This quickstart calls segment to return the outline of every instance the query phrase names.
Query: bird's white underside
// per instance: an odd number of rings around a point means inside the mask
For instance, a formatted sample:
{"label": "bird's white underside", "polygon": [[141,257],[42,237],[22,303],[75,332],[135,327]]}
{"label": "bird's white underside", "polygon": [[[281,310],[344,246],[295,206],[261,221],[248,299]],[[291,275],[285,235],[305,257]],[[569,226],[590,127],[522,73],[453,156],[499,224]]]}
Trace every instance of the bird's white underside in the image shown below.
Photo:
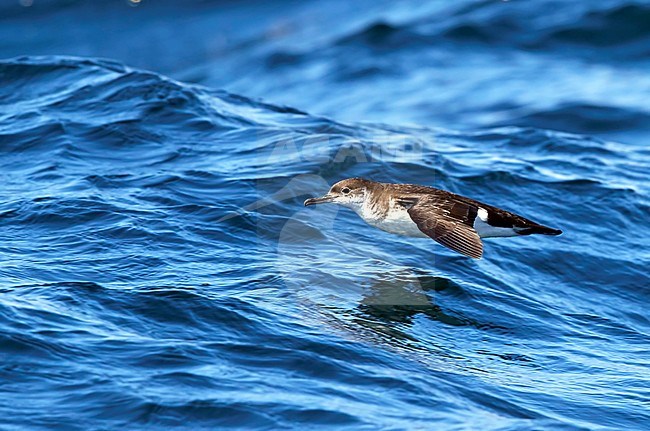
{"label": "bird's white underside", "polygon": [[374,212],[372,208],[364,204],[358,205],[345,205],[354,210],[366,223],[384,231],[395,234],[404,236],[428,238],[428,236],[421,231],[419,229],[408,213],[406,208],[396,205],[391,207],[385,217]]}
{"label": "bird's white underside", "polygon": [[405,208],[399,208],[401,209],[389,212],[387,216],[380,220],[366,220],[369,224],[387,232],[400,235],[412,237],[421,237],[428,238],[428,236],[421,231],[413,221]]}

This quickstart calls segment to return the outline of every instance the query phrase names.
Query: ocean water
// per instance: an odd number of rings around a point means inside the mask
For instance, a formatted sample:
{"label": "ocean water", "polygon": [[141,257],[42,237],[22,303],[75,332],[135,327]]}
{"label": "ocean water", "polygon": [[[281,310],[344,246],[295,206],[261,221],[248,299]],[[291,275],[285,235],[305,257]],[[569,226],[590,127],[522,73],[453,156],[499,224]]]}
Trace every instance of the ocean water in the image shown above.
{"label": "ocean water", "polygon": [[[584,1],[334,2],[112,2],[34,1],[0,3],[0,408],[0,430],[337,429],[650,430],[650,323],[649,319],[650,211],[650,8],[646,2],[626,0]],[[563,236],[486,239],[484,259],[472,261],[429,240],[398,237],[368,227],[351,211],[331,206],[303,207],[304,198],[322,195],[333,182],[355,175],[383,181],[434,185],[505,208],[564,231]]]}

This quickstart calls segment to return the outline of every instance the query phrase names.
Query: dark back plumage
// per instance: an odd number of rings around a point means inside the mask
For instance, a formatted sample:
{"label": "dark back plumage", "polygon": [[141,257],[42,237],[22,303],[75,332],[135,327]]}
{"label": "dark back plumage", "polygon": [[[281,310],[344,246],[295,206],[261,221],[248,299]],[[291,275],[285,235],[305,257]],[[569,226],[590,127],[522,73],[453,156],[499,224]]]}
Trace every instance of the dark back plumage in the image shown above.
{"label": "dark back plumage", "polygon": [[[488,219],[491,226],[497,227],[512,228],[516,227],[521,228],[546,227],[531,220],[514,213],[504,210],[482,202],[447,191],[432,187],[410,184],[401,184],[379,183],[382,184],[386,194],[397,192],[402,196],[408,196],[407,201],[413,202],[422,199],[427,201],[435,208],[460,222],[473,226],[476,218],[478,209],[483,207],[488,213]],[[554,229],[550,229],[553,231],[562,232]]]}
{"label": "dark back plumage", "polygon": [[410,184],[399,184],[375,183],[373,197],[381,207],[388,208],[388,201],[393,198],[396,203],[406,208],[411,218],[422,232],[443,245],[465,255],[475,258],[481,258],[483,251],[483,245],[480,237],[474,228],[479,209],[487,211],[487,223],[491,226],[499,228],[510,228],[520,235],[527,235],[535,233],[554,235],[560,234],[561,231],[544,226],[511,212],[450,192],[432,187]]}

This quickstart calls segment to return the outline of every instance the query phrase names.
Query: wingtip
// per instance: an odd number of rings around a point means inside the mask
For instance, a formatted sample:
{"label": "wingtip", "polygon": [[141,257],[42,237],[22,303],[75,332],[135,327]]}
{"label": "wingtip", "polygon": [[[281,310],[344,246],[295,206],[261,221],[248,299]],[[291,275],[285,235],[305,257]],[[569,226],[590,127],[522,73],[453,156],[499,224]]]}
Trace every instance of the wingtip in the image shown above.
{"label": "wingtip", "polygon": [[483,256],[483,250],[481,249],[478,253],[474,252],[475,253],[467,253],[466,255],[476,260],[481,260]]}

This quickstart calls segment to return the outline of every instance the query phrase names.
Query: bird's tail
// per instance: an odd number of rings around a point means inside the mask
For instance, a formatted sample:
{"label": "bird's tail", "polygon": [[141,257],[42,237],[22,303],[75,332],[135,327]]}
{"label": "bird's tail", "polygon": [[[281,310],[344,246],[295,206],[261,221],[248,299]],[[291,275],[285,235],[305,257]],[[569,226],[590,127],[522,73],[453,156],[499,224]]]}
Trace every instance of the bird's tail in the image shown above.
{"label": "bird's tail", "polygon": [[518,235],[529,235],[533,234],[554,235],[559,235],[563,233],[561,230],[535,224],[536,225],[529,225],[521,227],[515,227],[515,230]]}

